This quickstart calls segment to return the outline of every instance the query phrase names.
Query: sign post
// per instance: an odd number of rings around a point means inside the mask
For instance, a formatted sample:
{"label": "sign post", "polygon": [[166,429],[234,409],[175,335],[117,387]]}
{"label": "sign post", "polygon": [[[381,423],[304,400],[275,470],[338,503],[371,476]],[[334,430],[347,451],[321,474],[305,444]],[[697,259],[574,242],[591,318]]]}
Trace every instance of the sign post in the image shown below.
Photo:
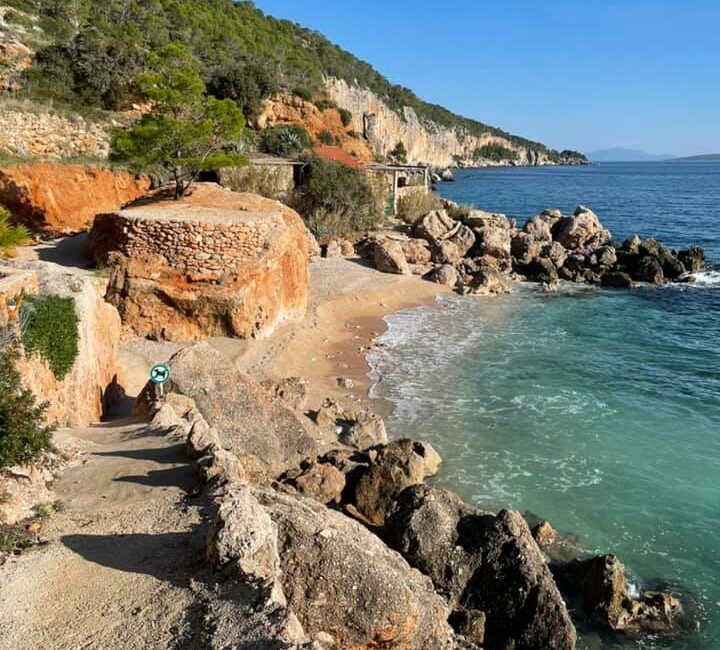
{"label": "sign post", "polygon": [[150,371],[150,380],[155,384],[159,386],[160,392],[160,397],[164,398],[164,385],[170,378],[170,370],[168,366],[164,364],[160,364],[154,366]]}

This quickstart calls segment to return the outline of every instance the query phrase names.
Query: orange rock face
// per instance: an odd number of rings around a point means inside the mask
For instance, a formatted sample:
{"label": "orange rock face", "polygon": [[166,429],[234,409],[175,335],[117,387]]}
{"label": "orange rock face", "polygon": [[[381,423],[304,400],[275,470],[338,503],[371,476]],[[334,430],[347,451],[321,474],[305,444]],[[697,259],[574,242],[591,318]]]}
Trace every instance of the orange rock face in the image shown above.
{"label": "orange rock face", "polygon": [[13,166],[0,170],[0,203],[9,209],[15,219],[29,227],[32,231],[48,235],[65,235],[79,232],[90,227],[96,214],[114,210],[144,195],[150,188],[150,179],[137,177],[129,172],[82,165],[68,165],[60,163],[33,163]]}
{"label": "orange rock face", "polygon": [[352,132],[352,126],[345,127],[342,123],[338,109],[330,108],[321,111],[313,104],[295,96],[281,95],[275,99],[266,101],[263,106],[263,110],[258,121],[258,127],[265,128],[287,124],[301,125],[316,140],[321,132],[328,131],[335,139],[338,145],[346,152],[361,162],[372,162],[373,158],[365,140]]}
{"label": "orange rock face", "polygon": [[256,195],[232,192],[210,184],[196,186],[191,196],[180,201],[164,200],[97,218],[89,237],[91,253],[96,260],[110,265],[112,269],[106,299],[120,311],[125,337],[140,336],[159,340],[188,341],[213,336],[246,338],[266,336],[284,321],[303,317],[307,305],[309,243],[303,223],[295,212],[279,203]]}

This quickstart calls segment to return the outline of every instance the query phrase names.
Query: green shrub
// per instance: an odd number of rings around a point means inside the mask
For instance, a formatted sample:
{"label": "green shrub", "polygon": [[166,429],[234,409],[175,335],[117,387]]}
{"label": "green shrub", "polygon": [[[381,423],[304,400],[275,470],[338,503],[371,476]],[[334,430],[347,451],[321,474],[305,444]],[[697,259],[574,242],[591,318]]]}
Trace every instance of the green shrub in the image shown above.
{"label": "green shrub", "polygon": [[75,302],[73,298],[63,298],[56,296],[31,297],[23,302],[20,313],[22,343],[28,354],[37,353],[48,362],[56,379],[63,380],[73,366],[78,353],[78,320],[75,310]]}
{"label": "green shrub", "polygon": [[297,87],[292,90],[292,94],[307,102],[312,102],[313,95],[312,91],[307,88],[303,87]]}
{"label": "green shrub", "polygon": [[320,143],[324,145],[332,146],[337,144],[337,140],[329,130],[325,129],[319,133],[317,138]]}
{"label": "green shrub", "polygon": [[414,224],[419,218],[432,211],[442,209],[443,205],[439,197],[434,194],[418,191],[407,193],[398,200],[397,217],[409,224]]}
{"label": "green shrub", "polygon": [[314,102],[315,106],[321,111],[332,109],[336,109],[339,107],[335,101],[327,99],[319,99]]}
{"label": "green shrub", "polygon": [[407,163],[407,150],[403,142],[399,141],[389,155],[393,158],[400,164],[404,164]]}
{"label": "green shrub", "polygon": [[258,117],[263,100],[275,95],[279,89],[277,77],[271,68],[261,65],[244,65],[239,62],[216,72],[207,84],[207,89],[209,93],[220,99],[232,99],[241,108],[247,120],[254,120]]}
{"label": "green shrub", "polygon": [[353,117],[352,112],[347,109],[343,108],[339,108],[338,110],[342,123],[344,127],[348,127],[352,122]]}
{"label": "green shrub", "polygon": [[303,171],[302,184],[295,190],[291,203],[304,219],[314,234],[319,237],[325,235],[344,235],[376,228],[383,219],[383,207],[381,198],[362,173],[350,167],[314,156],[307,159]]}
{"label": "green shrub", "polygon": [[518,154],[514,151],[498,143],[490,143],[476,149],[473,154],[473,159],[478,160],[483,159],[495,161],[513,160],[517,160]]}
{"label": "green shrub", "polygon": [[289,125],[287,126],[279,126],[268,129],[262,132],[260,140],[260,150],[266,153],[278,156],[291,156],[296,155],[308,149],[312,148],[312,139],[305,129],[297,125]]}
{"label": "green shrub", "polygon": [[0,469],[14,465],[26,463],[36,459],[43,451],[51,449],[52,428],[45,425],[43,421],[45,406],[37,404],[32,393],[22,387],[20,376],[14,365],[18,355],[12,346],[6,342],[0,348]]}
{"label": "green shrub", "polygon": [[26,228],[20,225],[16,226],[10,224],[10,215],[6,209],[0,207],[0,258],[8,252],[12,250],[16,247],[22,245],[27,241],[29,234]]}

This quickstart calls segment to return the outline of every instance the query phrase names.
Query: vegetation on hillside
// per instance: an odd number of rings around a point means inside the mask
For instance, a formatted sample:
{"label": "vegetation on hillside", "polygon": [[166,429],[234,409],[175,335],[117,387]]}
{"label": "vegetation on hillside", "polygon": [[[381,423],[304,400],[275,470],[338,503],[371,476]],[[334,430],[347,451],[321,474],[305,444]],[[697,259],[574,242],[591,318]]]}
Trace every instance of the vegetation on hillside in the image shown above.
{"label": "vegetation on hillside", "polygon": [[291,203],[304,219],[312,232],[318,237],[326,235],[341,235],[369,230],[377,227],[383,218],[383,197],[371,184],[367,177],[353,168],[312,155],[306,159],[303,169],[303,181],[299,188],[295,190]]}
{"label": "vegetation on hillside", "polygon": [[311,137],[303,127],[296,125],[286,125],[284,126],[277,126],[264,130],[260,139],[259,147],[262,152],[283,157],[287,157],[294,156],[308,149],[312,148],[313,143]]}
{"label": "vegetation on hillside", "polygon": [[498,143],[490,143],[476,149],[473,154],[473,159],[477,161],[482,159],[494,161],[510,161],[517,160],[518,154],[514,151]]}
{"label": "vegetation on hillside", "polygon": [[56,379],[63,380],[72,368],[77,357],[79,335],[77,318],[74,299],[51,296],[29,298],[23,301],[20,311],[21,332],[22,344],[28,354],[37,353],[47,361]]}
{"label": "vegetation on hillside", "polygon": [[399,141],[390,153],[389,156],[393,159],[399,164],[403,164],[407,163],[407,150],[403,142]]}
{"label": "vegetation on hillside", "polygon": [[200,64],[204,80],[212,92],[239,101],[247,117],[251,119],[263,97],[270,95],[277,86],[309,100],[322,93],[324,77],[335,77],[371,90],[396,110],[408,105],[423,119],[448,127],[458,127],[473,135],[492,134],[507,138],[515,144],[547,153],[545,145],[512,135],[477,121],[461,117],[440,106],[424,102],[408,89],[391,83],[371,66],[335,45],[320,34],[291,22],[266,16],[251,3],[228,0],[106,0],[5,0],[9,4],[40,16],[42,26],[53,42],[38,52],[36,65],[28,73],[28,92],[35,96],[86,106],[90,105],[114,110],[131,102],[137,95],[137,79],[151,55],[174,43],[186,46]]}
{"label": "vegetation on hillside", "polygon": [[441,200],[436,194],[417,191],[406,194],[398,200],[397,217],[408,224],[413,224],[421,217],[432,211],[442,209],[443,205]]}
{"label": "vegetation on hillside", "polygon": [[42,452],[51,449],[52,428],[45,426],[43,419],[45,407],[37,404],[31,392],[23,388],[20,376],[15,367],[18,354],[7,330],[0,331],[0,470],[10,466],[26,463],[36,459]]}
{"label": "vegetation on hillside", "polygon": [[165,171],[171,173],[175,184],[175,198],[182,197],[202,171],[246,164],[246,160],[243,155],[232,152],[231,147],[241,140],[245,122],[242,112],[231,99],[220,100],[206,95],[206,89],[199,73],[199,67],[185,46],[169,45],[158,54],[151,57],[149,63],[150,71],[140,76],[138,82],[143,96],[153,108],[128,129],[115,129],[112,140],[112,160],[126,163],[136,171]]}

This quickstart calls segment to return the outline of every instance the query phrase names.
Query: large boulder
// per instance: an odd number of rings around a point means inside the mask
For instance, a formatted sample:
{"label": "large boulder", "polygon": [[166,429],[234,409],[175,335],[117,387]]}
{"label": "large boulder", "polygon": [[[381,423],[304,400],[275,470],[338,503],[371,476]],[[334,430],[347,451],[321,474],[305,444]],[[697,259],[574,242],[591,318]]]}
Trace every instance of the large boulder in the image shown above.
{"label": "large boulder", "polygon": [[610,233],[604,229],[598,217],[588,208],[584,206],[578,206],[575,211],[574,216],[562,219],[553,226],[553,239],[561,244],[568,250],[585,250],[606,244],[610,237]]}
{"label": "large boulder", "polygon": [[705,265],[705,254],[702,248],[694,246],[689,249],[681,251],[678,255],[679,259],[684,265],[688,272],[694,273],[702,270]]}
{"label": "large boulder", "polygon": [[[191,398],[206,421],[216,432],[222,447],[236,454],[249,475],[260,481],[276,478],[285,471],[297,467],[303,459],[316,456],[335,442],[335,436],[316,427],[310,419],[292,409],[281,399],[272,395],[258,383],[240,371],[208,342],[200,342],[179,352],[168,361],[172,379],[164,386],[165,395],[175,393]],[[158,398],[158,391],[154,384],[147,384],[136,405],[136,412],[148,411],[148,404]]]}
{"label": "large boulder", "polygon": [[436,451],[427,443],[404,439],[373,449],[369,466],[356,483],[354,493],[354,505],[372,524],[382,525],[396,498],[406,487],[420,483],[428,477],[437,473],[441,460]]}
{"label": "large boulder", "polygon": [[528,220],[523,227],[523,232],[527,234],[535,240],[535,241],[548,243],[552,241],[551,226],[547,219],[540,216],[536,216]]}
{"label": "large boulder", "polygon": [[601,277],[601,282],[602,286],[610,288],[618,288],[629,289],[634,288],[635,284],[630,275],[624,272],[619,271],[617,272],[610,272],[604,273]]}
{"label": "large boulder", "polygon": [[409,264],[429,264],[432,258],[432,254],[428,243],[425,239],[413,238],[414,239],[401,240],[400,243],[406,259]]}
{"label": "large boulder", "polygon": [[518,264],[522,266],[530,263],[541,256],[542,247],[542,243],[526,232],[522,232],[513,236],[511,240],[511,254]]}
{"label": "large boulder", "polygon": [[625,576],[625,568],[615,555],[604,555],[582,560],[577,560],[562,569],[563,576],[573,584],[570,588],[579,598],[584,609],[595,621],[613,630],[633,635],[667,633],[675,631],[684,621],[685,615],[681,602],[667,592],[644,592],[637,594],[630,592]]}
{"label": "large boulder", "polygon": [[455,287],[458,281],[458,274],[454,266],[450,264],[442,264],[429,272],[425,277],[429,281],[449,287]]}
{"label": "large boulder", "polygon": [[375,241],[372,250],[373,260],[376,267],[380,272],[406,275],[411,274],[409,266],[402,247],[399,242],[394,240],[383,238]]}
{"label": "large boulder", "polygon": [[467,215],[463,217],[462,221],[466,225],[474,229],[488,228],[510,230],[511,226],[510,222],[504,214],[492,213],[474,209],[469,211]]}
{"label": "large boulder", "polygon": [[486,227],[481,229],[476,229],[475,233],[477,237],[477,251],[480,256],[485,255],[508,260],[511,256],[511,235],[509,230],[501,228],[496,228]]}
{"label": "large boulder", "polygon": [[33,163],[9,166],[0,170],[0,203],[8,209],[16,220],[27,226],[30,230],[44,234],[58,236],[76,233],[88,229],[96,215],[114,210],[145,195],[150,188],[150,180],[146,177],[138,177],[124,170],[115,170],[98,166],[72,165],[60,163],[37,162]]}
{"label": "large boulder", "polygon": [[433,244],[439,242],[456,226],[457,222],[450,217],[446,210],[436,210],[428,213],[420,218],[415,224],[413,230],[415,237],[423,239]]}
{"label": "large boulder", "polygon": [[410,563],[431,577],[436,587],[456,609],[485,612],[484,648],[491,650],[514,648],[518,650],[575,649],[576,635],[565,604],[555,584],[544,557],[533,538],[526,522],[518,512],[504,511],[495,516],[471,508],[450,492],[425,485],[417,485],[404,490],[385,523],[386,535],[391,545],[399,550]]}
{"label": "large boulder", "polygon": [[635,267],[633,273],[633,278],[638,281],[656,284],[662,284],[665,278],[662,266],[658,260],[652,256],[646,256],[640,258]]}
{"label": "large boulder", "polygon": [[[453,633],[447,622],[449,612],[445,603],[433,590],[431,581],[419,572],[410,568],[405,560],[359,523],[312,500],[297,498],[270,490],[236,487],[225,498],[233,502],[248,490],[276,528],[275,547],[279,556],[279,568],[274,578],[280,585],[287,608],[299,621],[306,634],[312,638],[331,638],[337,648],[378,648],[410,650],[430,650],[451,647]],[[249,546],[265,546],[254,541],[254,531],[258,525],[260,542],[267,537],[262,531],[268,531],[267,518],[260,514],[255,517],[242,516],[232,529],[239,531],[236,555],[244,557]],[[225,543],[222,552],[227,564],[234,562],[233,552]],[[273,565],[274,557],[261,561],[261,571]],[[226,507],[224,516],[226,528],[228,516],[235,509]]]}

